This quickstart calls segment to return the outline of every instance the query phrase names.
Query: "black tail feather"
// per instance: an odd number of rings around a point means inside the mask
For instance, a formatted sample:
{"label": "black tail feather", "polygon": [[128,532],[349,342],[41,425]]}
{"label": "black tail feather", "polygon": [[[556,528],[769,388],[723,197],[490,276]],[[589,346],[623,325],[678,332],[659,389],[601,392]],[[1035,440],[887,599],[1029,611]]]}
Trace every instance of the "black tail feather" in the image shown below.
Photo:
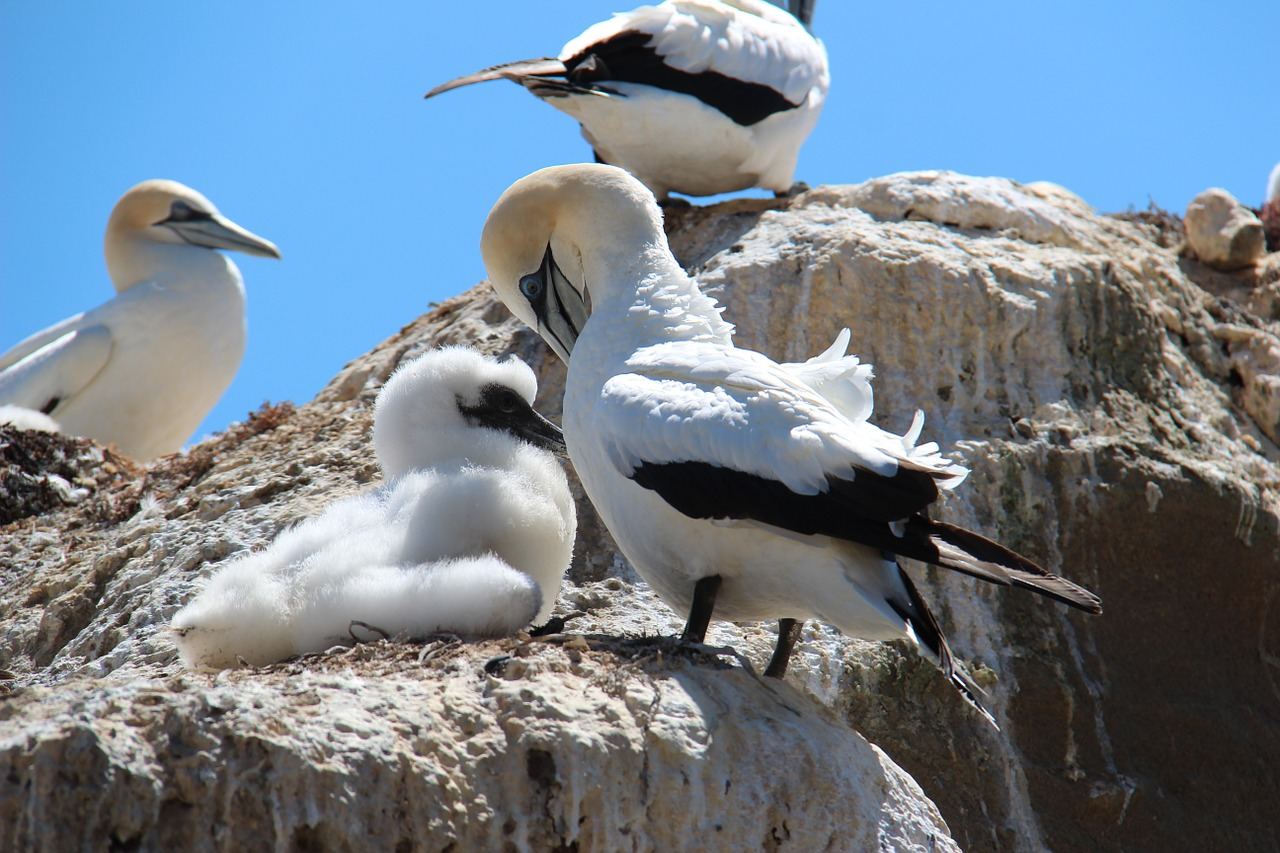
{"label": "black tail feather", "polygon": [[1091,592],[1064,578],[1053,574],[1029,559],[979,534],[954,525],[917,516],[909,522],[908,529],[921,526],[938,551],[940,559],[936,564],[996,583],[1024,588],[1087,612],[1098,614],[1102,612],[1101,600]]}
{"label": "black tail feather", "polygon": [[908,575],[899,563],[898,572],[909,598],[909,606],[904,608],[891,600],[889,604],[910,626],[919,644],[935,658],[939,668],[964,699],[980,713],[995,729],[1000,730],[994,717],[980,700],[985,694],[959,662],[955,661],[939,625]]}

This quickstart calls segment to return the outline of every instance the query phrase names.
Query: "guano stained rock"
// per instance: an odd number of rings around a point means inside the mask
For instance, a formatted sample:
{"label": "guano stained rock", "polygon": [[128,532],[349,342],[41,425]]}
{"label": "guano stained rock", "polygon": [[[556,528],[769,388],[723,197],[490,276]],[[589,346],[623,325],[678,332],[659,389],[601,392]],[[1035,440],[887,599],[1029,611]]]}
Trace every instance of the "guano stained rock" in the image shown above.
{"label": "guano stained rock", "polygon": [[[606,639],[674,632],[681,622],[638,581],[579,492],[580,537],[559,610],[582,612],[558,643],[371,645],[218,676],[182,671],[163,626],[203,576],[328,502],[366,487],[376,473],[367,438],[372,397],[397,363],[440,343],[471,342],[490,352],[517,352],[539,370],[543,411],[557,414],[564,368],[480,286],[438,307],[346,367],[315,400],[297,409],[270,409],[179,456],[102,479],[80,503],[0,526],[0,741],[4,848],[54,849],[259,846],[346,849],[369,844],[422,850],[508,843],[516,849],[956,849],[991,850],[1274,849],[1280,831],[1261,804],[1280,799],[1280,457],[1273,352],[1280,352],[1280,257],[1268,256],[1244,280],[1179,257],[1158,216],[1102,217],[1060,186],[915,172],[773,200],[668,208],[668,231],[676,254],[724,304],[741,343],[783,360],[805,359],[850,325],[856,353],[876,366],[876,421],[901,431],[917,406],[926,410],[925,438],[952,448],[974,473],[943,507],[945,517],[990,533],[1100,593],[1108,612],[1093,619],[1019,593],[913,567],[959,653],[988,687],[1002,731],[993,733],[912,650],[842,638],[820,625],[808,625],[785,686],[759,683],[730,659],[671,657],[660,645]],[[716,624],[708,642],[732,645],[759,665],[768,657],[772,626]]]}

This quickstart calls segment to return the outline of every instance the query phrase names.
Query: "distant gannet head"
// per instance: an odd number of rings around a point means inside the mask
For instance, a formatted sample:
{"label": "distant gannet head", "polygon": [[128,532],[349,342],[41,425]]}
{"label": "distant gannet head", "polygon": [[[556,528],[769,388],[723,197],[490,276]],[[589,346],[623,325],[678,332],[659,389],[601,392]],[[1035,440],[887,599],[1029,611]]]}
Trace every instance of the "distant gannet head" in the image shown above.
{"label": "distant gannet head", "polygon": [[108,222],[105,239],[105,254],[109,273],[119,293],[145,279],[153,273],[156,262],[152,248],[161,246],[192,247],[204,250],[223,249],[279,259],[281,254],[273,243],[248,231],[222,215],[210,201],[200,193],[176,181],[155,179],[142,182],[128,190],[117,203]]}
{"label": "distant gannet head", "polygon": [[638,180],[618,167],[595,164],[546,167],[519,180],[502,195],[490,213],[483,231],[481,249],[491,284],[514,314],[541,335],[566,363],[591,310],[592,299],[599,305],[611,295],[612,281],[635,281],[649,270],[645,264],[673,262],[662,225],[662,214],[652,193]]}
{"label": "distant gannet head", "polygon": [[464,346],[440,348],[398,368],[382,389],[375,404],[373,439],[376,454],[387,480],[411,470],[431,467],[443,460],[468,460],[479,463],[508,451],[513,438],[556,453],[565,450],[561,430],[531,407],[538,387],[532,370],[515,356],[501,362]]}

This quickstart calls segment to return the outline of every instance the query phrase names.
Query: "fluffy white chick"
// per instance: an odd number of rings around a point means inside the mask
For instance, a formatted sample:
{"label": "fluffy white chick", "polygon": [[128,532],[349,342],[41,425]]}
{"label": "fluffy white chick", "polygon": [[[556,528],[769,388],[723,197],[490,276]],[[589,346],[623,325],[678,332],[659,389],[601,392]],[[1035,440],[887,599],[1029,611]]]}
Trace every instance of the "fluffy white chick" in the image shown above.
{"label": "fluffy white chick", "polygon": [[266,550],[234,560],[173,618],[172,627],[184,661],[192,667],[229,668],[240,660],[256,666],[352,641],[351,624],[360,621],[392,635],[419,637],[442,631],[475,638],[507,635],[549,617],[570,559],[576,530],[575,508],[564,473],[552,452],[564,450],[560,430],[532,409],[537,380],[528,366],[514,357],[501,362],[464,347],[447,347],[430,353],[398,369],[380,393],[375,408],[373,441],[385,482],[373,491],[337,502],[321,514],[281,533]]}

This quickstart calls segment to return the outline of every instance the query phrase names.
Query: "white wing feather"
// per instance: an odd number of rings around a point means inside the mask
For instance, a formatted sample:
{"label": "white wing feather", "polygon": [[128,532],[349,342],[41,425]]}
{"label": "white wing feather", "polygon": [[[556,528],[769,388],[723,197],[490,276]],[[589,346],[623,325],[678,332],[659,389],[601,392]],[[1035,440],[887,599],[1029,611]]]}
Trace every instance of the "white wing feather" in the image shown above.
{"label": "white wing feather", "polygon": [[915,456],[900,437],[865,422],[852,422],[839,408],[786,369],[758,353],[710,344],[671,342],[640,349],[626,362],[630,372],[612,377],[603,386],[593,421],[602,432],[612,461],[625,476],[641,463],[702,461],[782,482],[797,494],[815,494],[827,489],[826,476],[849,477],[854,466],[892,477],[903,459],[946,475],[943,487],[958,483],[968,471],[936,454]]}
{"label": "white wing feather", "polygon": [[841,331],[831,346],[822,353],[802,363],[783,363],[779,366],[826,398],[848,419],[855,422],[865,422],[873,410],[874,397],[871,382],[875,372],[870,364],[861,364],[857,356],[846,354],[851,338],[850,330],[846,328]]}
{"label": "white wing feather", "polygon": [[45,343],[0,372],[0,403],[41,410],[52,400],[68,400],[84,389],[102,370],[109,360],[112,348],[112,334],[106,325],[93,325],[68,332]]}

